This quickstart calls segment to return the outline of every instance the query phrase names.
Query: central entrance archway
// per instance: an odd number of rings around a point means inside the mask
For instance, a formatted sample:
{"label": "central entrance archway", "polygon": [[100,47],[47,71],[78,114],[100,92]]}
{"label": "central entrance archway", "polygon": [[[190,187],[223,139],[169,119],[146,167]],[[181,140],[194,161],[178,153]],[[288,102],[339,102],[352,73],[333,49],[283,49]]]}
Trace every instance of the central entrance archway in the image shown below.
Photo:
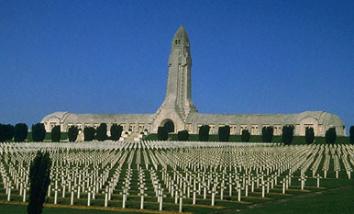
{"label": "central entrance archway", "polygon": [[175,126],[172,120],[170,119],[164,119],[166,120],[162,121],[161,126],[165,127],[165,129],[166,129],[168,133],[175,132]]}

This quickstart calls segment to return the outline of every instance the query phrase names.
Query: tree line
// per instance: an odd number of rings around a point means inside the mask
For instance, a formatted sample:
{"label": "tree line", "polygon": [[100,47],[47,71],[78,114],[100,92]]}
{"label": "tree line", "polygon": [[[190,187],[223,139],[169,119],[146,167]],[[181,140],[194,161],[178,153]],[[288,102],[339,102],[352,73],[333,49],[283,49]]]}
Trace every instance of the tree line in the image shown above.
{"label": "tree line", "polygon": [[[281,137],[282,141],[285,145],[291,145],[293,141],[294,137],[294,129],[295,129],[293,125],[286,125],[282,127],[282,133]],[[274,135],[274,129],[272,126],[262,127],[261,136],[262,142],[272,142]],[[218,128],[218,140],[224,142],[228,142],[230,139],[230,127],[227,125]],[[198,141],[209,141],[210,132],[210,126],[204,125],[199,128],[198,137]],[[333,127],[327,130],[325,134],[325,142],[328,144],[332,144],[336,143],[337,138],[336,129]],[[315,135],[313,127],[306,127],[305,132],[305,142],[308,144],[312,144],[315,140]],[[158,140],[169,140],[169,135],[168,130],[164,126],[160,126],[158,130],[157,136]],[[177,132],[177,141],[185,141],[189,140],[189,134],[187,130],[184,130]],[[251,133],[246,129],[241,130],[241,142],[249,142],[251,137]],[[354,144],[354,126],[351,126],[349,140],[350,144]]]}
{"label": "tree line", "polygon": [[[123,126],[114,123],[110,128],[111,135],[107,136],[107,123],[101,123],[97,128],[91,127],[86,127],[82,130],[84,138],[83,141],[89,141],[96,140],[100,141],[109,140],[117,141],[121,137],[123,130]],[[9,141],[21,142],[26,141],[29,137],[29,127],[24,123],[17,123],[16,125],[6,124],[0,124],[0,142],[11,142]],[[31,126],[31,137],[33,142],[40,142],[44,141],[46,134],[44,123],[36,123]],[[292,144],[294,135],[294,125],[286,125],[282,127],[282,142],[287,145]],[[262,127],[261,138],[263,142],[272,142],[274,135],[274,129],[272,126]],[[219,127],[218,132],[218,141],[228,142],[230,138],[230,127],[227,125]],[[60,142],[63,133],[60,126],[54,126],[50,132],[51,142]],[[210,126],[204,125],[199,128],[198,137],[199,141],[209,141],[210,130]],[[328,129],[325,134],[325,141],[329,144],[335,144],[337,137],[335,127]],[[74,142],[76,141],[80,131],[77,126],[70,126],[67,131],[68,138],[69,142]],[[315,139],[314,129],[308,126],[305,130],[305,140],[307,144],[313,143]],[[159,140],[168,140],[169,136],[168,128],[159,126],[157,136]],[[177,133],[177,140],[182,141],[188,141],[190,137],[188,130],[182,130]],[[240,136],[242,142],[250,142],[251,134],[248,129],[243,129]],[[349,132],[349,140],[350,144],[354,144],[354,126],[351,126]]]}
{"label": "tree line", "polygon": [[[98,140],[99,141],[110,140],[117,141],[121,136],[123,131],[123,127],[117,124],[113,124],[110,129],[111,136],[107,136],[107,124],[101,123],[97,128],[91,127],[85,127],[83,131],[84,139],[86,141]],[[29,130],[28,126],[24,123],[19,123],[14,126],[10,124],[0,124],[0,142],[8,142],[12,141],[19,142],[29,141]],[[31,126],[31,140],[35,142],[43,142],[46,136],[46,132],[45,127],[43,123],[36,123]],[[59,125],[53,127],[50,133],[51,141],[54,142],[60,142],[63,134]],[[69,142],[75,142],[79,134],[80,129],[76,126],[69,126],[67,133]]]}
{"label": "tree line", "polygon": [[[97,128],[91,127],[84,127],[83,132],[84,137],[84,141],[91,141],[96,140],[101,141],[110,140],[117,141],[119,140],[121,136],[123,131],[123,127],[122,126],[117,124],[113,124],[110,128],[110,136],[107,135],[107,124],[105,123],[101,123]],[[79,132],[79,128],[76,126],[70,126],[68,130],[68,138],[69,142],[75,142],[77,139]]]}

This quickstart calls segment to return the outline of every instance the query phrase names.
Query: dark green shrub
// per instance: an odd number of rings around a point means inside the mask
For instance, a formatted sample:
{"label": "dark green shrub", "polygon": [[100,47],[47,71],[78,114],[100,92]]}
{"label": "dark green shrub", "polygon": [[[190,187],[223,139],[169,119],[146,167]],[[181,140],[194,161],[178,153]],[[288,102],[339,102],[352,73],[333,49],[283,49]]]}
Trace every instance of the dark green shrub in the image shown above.
{"label": "dark green shrub", "polygon": [[113,124],[110,129],[111,136],[111,140],[116,141],[118,141],[120,138],[123,131],[123,127],[121,125]]}
{"label": "dark green shrub", "polygon": [[60,125],[56,125],[58,126],[54,126],[51,131],[51,141],[54,142],[60,142],[61,134],[61,132]]}
{"label": "dark green shrub", "polygon": [[10,124],[0,124],[0,142],[11,141],[13,139],[14,135],[14,126],[13,126]]}
{"label": "dark green shrub", "polygon": [[70,126],[68,130],[68,136],[69,142],[75,142],[77,138],[79,131],[78,127],[76,126]]}
{"label": "dark green shrub", "polygon": [[333,126],[332,128],[330,128],[326,131],[325,135],[326,143],[329,144],[334,144],[336,141],[337,133],[336,135],[336,130]]}
{"label": "dark green shrub", "polygon": [[199,130],[199,141],[209,141],[209,133],[210,129],[209,125],[204,125],[200,127]]}
{"label": "dark green shrub", "polygon": [[91,141],[95,139],[95,137],[96,131],[94,127],[85,127],[84,130],[84,141]]}
{"label": "dark green shrub", "polygon": [[42,142],[45,138],[45,136],[46,132],[45,127],[43,123],[37,123],[32,125],[32,140],[35,142]]}
{"label": "dark green shrub", "polygon": [[0,142],[4,142],[5,140],[5,125],[4,124],[0,124]]}
{"label": "dark green shrub", "polygon": [[189,134],[187,130],[181,130],[183,131],[179,131],[177,134],[178,141],[188,141],[189,139]]}
{"label": "dark green shrub", "polygon": [[292,125],[286,125],[288,126],[283,126],[282,131],[282,142],[286,145],[290,145],[292,143],[294,135],[294,126]]}
{"label": "dark green shrub", "polygon": [[222,126],[224,127],[219,127],[218,132],[219,141],[222,142],[227,142],[229,141],[230,131],[230,127],[228,126]]}
{"label": "dark green shrub", "polygon": [[305,140],[307,144],[312,144],[314,141],[315,137],[314,133],[314,129],[311,127],[306,127],[305,132]]}
{"label": "dark green shrub", "polygon": [[15,125],[14,130],[14,141],[17,142],[22,142],[26,140],[28,133],[28,126],[24,123],[19,123]]}
{"label": "dark green shrub", "polygon": [[354,126],[351,126],[350,129],[349,133],[350,132],[349,140],[350,144],[354,144]]}
{"label": "dark green shrub", "polygon": [[102,141],[107,140],[108,136],[107,138],[107,125],[106,123],[102,123],[97,127],[96,134],[96,139],[100,141]]}
{"label": "dark green shrub", "polygon": [[250,141],[250,137],[251,137],[250,133],[247,129],[243,129],[241,133],[241,141],[244,142],[249,142]]}
{"label": "dark green shrub", "polygon": [[158,127],[158,131],[157,136],[158,136],[158,140],[164,141],[168,139],[168,132],[165,127]]}
{"label": "dark green shrub", "polygon": [[267,126],[269,127],[263,127],[262,130],[262,141],[265,142],[272,142],[274,129],[272,126]]}

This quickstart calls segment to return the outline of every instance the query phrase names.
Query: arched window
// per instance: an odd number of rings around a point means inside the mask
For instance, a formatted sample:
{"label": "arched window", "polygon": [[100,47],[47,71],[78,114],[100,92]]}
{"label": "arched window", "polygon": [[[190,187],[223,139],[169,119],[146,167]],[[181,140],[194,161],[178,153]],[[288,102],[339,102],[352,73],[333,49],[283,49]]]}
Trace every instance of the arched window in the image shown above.
{"label": "arched window", "polygon": [[168,132],[171,133],[169,132],[173,132],[175,131],[175,127],[173,121],[169,119],[164,120],[161,124],[161,126],[165,127]]}

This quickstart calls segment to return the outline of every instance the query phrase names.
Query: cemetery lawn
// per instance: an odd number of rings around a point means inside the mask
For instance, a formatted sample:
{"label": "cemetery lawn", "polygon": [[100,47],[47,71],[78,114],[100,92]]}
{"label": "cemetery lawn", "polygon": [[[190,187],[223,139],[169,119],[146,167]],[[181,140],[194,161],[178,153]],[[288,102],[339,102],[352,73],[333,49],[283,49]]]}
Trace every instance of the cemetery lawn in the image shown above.
{"label": "cemetery lawn", "polygon": [[[194,208],[192,205],[185,207],[185,211],[191,213],[224,213],[229,214],[233,213],[254,214],[264,214],[273,213],[290,214],[294,213],[311,214],[316,213],[327,214],[335,213],[346,214],[350,214],[354,213],[354,180],[338,179],[330,179],[323,182],[326,188],[319,191],[315,191],[306,193],[294,194],[287,197],[282,197],[263,202],[256,203],[245,206],[240,206],[234,203],[215,202],[219,209],[211,208],[210,206]],[[134,211],[130,209],[130,211],[126,210],[117,210],[112,211],[96,209],[91,209],[84,207],[81,209],[61,208],[45,207],[42,214],[109,214],[118,212],[119,213],[128,213],[132,214],[137,213],[153,213],[153,210],[145,210],[145,212]],[[4,202],[0,202],[0,213],[26,213],[26,206],[23,204],[7,204]]]}
{"label": "cemetery lawn", "polygon": [[[110,214],[118,212],[116,211],[109,211],[94,209],[88,209],[87,207],[83,207],[82,209],[75,208],[77,209],[67,208],[59,208],[45,207],[42,213],[45,214]],[[22,204],[17,204],[19,205],[13,204],[2,204],[2,202],[0,202],[0,213],[12,214],[13,213],[20,214],[24,214],[27,212],[26,207],[26,205]],[[129,212],[129,214],[135,214],[140,212],[136,212],[132,211],[133,212]]]}
{"label": "cemetery lawn", "polygon": [[[354,147],[350,145],[341,145],[279,146],[263,146],[239,147],[233,143],[229,144],[220,143],[216,145],[230,145],[225,147],[209,148],[207,144],[200,148],[190,147],[184,142],[180,144],[182,148],[175,147],[171,143],[146,144],[148,149],[131,147],[139,145],[127,143],[119,146],[107,143],[108,144],[87,145],[90,150],[81,151],[74,149],[67,151],[67,145],[63,145],[61,150],[54,146],[52,157],[56,164],[52,172],[58,175],[66,168],[76,171],[75,175],[68,174],[69,182],[75,182],[77,175],[85,176],[85,172],[93,175],[90,179],[76,180],[81,184],[83,180],[97,185],[104,180],[94,176],[93,171],[107,175],[105,184],[101,183],[103,189],[108,182],[114,183],[111,199],[107,199],[107,192],[97,192],[94,200],[89,200],[91,191],[80,191],[81,185],[72,187],[71,195],[75,195],[74,206],[70,206],[69,192],[57,198],[58,189],[51,188],[42,214],[82,214],[143,213],[177,214],[179,209],[178,197],[183,198],[183,212],[190,214],[219,213],[232,214],[236,213],[255,214],[279,213],[284,214],[299,213],[303,214],[312,213],[327,214],[331,213],[346,214],[354,214],[354,178],[349,179],[354,165]],[[7,202],[9,195],[4,189],[7,179],[0,179],[0,213],[26,213],[26,203],[22,203],[23,197],[19,194],[20,190],[10,185],[11,201]],[[206,179],[216,187],[221,180],[223,188],[225,184],[238,190],[236,183],[246,181],[245,170],[240,170],[247,163],[253,163],[248,176],[252,184],[252,191],[248,190],[248,196],[239,194],[241,202],[237,201],[237,191],[229,191],[227,185],[222,194],[225,198],[221,200],[219,195],[212,199],[217,193],[208,190]],[[3,152],[0,161],[0,173],[13,172],[14,177],[20,175],[17,170],[22,157],[29,157],[36,152],[31,150],[25,151],[19,143],[19,149],[11,153]],[[183,182],[187,182],[191,188],[191,179],[194,179],[194,189],[197,189],[196,183],[201,184],[201,190],[197,196],[196,205],[192,205],[192,198],[182,194],[178,195],[178,185],[182,186]],[[258,186],[260,178],[264,180],[265,170],[267,182],[275,177],[271,175],[271,165],[280,164],[275,168],[277,180],[273,187],[265,187],[265,181]],[[156,199],[163,196],[163,212],[158,212],[159,203]],[[144,193],[144,210],[140,210],[140,191]],[[168,186],[156,197],[156,190],[169,181]],[[95,146],[112,146],[109,150],[94,150]],[[168,188],[177,188],[173,196],[168,193]],[[63,159],[70,160],[71,165],[63,162],[59,166],[59,160]],[[316,172],[326,178],[318,180],[314,176]],[[228,176],[238,182],[229,182],[223,178]],[[290,177],[291,183],[285,193],[285,185]],[[157,149],[151,145],[167,146],[162,149]],[[54,176],[52,185],[57,185],[58,180]],[[21,166],[28,166],[31,159],[27,158],[28,163]],[[109,207],[103,207],[106,199]],[[124,203],[128,209],[120,209]],[[190,165],[199,162],[203,165]],[[258,166],[267,167],[261,170]],[[319,188],[315,185],[320,181]],[[163,191],[167,193],[164,198]],[[188,184],[183,187],[188,189]],[[210,205],[215,201],[215,206]],[[269,193],[265,194],[266,188]]]}
{"label": "cemetery lawn", "polygon": [[354,180],[343,180],[337,181],[336,187],[327,189],[319,192],[315,192],[306,194],[302,194],[291,198],[285,198],[275,201],[269,203],[259,204],[252,208],[241,210],[240,214],[241,213],[246,214],[258,214],[275,213],[290,214],[294,213],[309,214],[319,213],[324,214],[340,213],[341,214],[350,214],[354,213]]}

